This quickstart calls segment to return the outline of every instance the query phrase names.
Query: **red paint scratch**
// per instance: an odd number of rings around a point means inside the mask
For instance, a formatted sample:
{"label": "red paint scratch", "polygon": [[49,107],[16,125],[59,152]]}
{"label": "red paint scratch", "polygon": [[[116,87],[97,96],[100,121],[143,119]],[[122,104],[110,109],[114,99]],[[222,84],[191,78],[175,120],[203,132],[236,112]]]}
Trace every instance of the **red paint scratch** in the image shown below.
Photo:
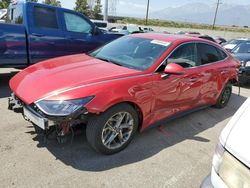
{"label": "red paint scratch", "polygon": [[165,136],[171,136],[171,133],[163,128],[165,127],[161,125],[161,126],[158,127],[158,131],[161,133]]}

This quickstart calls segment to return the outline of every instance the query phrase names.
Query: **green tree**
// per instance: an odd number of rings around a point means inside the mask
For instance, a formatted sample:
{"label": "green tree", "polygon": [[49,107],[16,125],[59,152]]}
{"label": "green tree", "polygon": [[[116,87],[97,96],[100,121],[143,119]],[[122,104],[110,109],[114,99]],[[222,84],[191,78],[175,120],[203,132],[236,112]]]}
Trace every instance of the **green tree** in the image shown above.
{"label": "green tree", "polygon": [[3,9],[8,8],[9,4],[10,4],[11,0],[0,0],[0,9]]}
{"label": "green tree", "polygon": [[85,15],[86,16],[91,17],[92,13],[92,9],[91,11],[88,5],[87,0],[77,0],[75,4],[75,6],[74,10]]}
{"label": "green tree", "polygon": [[28,0],[31,2],[36,2],[37,4],[38,0]]}
{"label": "green tree", "polygon": [[61,7],[61,2],[57,0],[44,0],[43,3],[46,4],[53,6]]}
{"label": "green tree", "polygon": [[102,14],[101,16],[102,11],[102,7],[101,2],[100,0],[96,0],[96,3],[93,10],[93,18],[96,19],[102,19]]}

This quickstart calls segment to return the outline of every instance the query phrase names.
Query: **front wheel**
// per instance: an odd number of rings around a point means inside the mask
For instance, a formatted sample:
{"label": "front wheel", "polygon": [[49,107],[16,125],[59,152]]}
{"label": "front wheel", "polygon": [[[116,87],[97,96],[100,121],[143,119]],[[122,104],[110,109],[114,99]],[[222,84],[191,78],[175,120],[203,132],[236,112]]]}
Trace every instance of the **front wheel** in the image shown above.
{"label": "front wheel", "polygon": [[217,101],[215,105],[216,108],[224,108],[226,106],[230,99],[232,92],[232,85],[229,83],[227,83],[224,88]]}
{"label": "front wheel", "polygon": [[130,142],[134,136],[136,132],[138,125],[138,118],[137,113],[131,105],[127,104],[121,104],[113,107],[108,110],[100,115],[96,115],[90,118],[87,125],[86,133],[87,139],[90,145],[97,151],[104,154],[113,154],[118,152],[124,149]]}

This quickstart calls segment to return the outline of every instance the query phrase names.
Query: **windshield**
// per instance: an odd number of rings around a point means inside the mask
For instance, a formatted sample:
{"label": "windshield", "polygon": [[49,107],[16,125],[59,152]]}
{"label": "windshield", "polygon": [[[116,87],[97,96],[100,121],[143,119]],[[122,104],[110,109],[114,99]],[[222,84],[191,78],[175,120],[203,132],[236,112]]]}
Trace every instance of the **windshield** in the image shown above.
{"label": "windshield", "polygon": [[102,60],[122,66],[134,69],[141,70],[145,70],[152,66],[157,59],[167,50],[171,43],[156,40],[141,38],[125,36],[114,41],[95,51],[89,54],[89,55]]}
{"label": "windshield", "polygon": [[250,42],[244,42],[246,43],[241,43],[241,44],[234,48],[232,52],[235,53],[250,53]]}
{"label": "windshield", "polygon": [[231,40],[224,44],[226,45],[227,44],[231,44],[238,45],[243,42],[244,42],[244,40],[234,39]]}

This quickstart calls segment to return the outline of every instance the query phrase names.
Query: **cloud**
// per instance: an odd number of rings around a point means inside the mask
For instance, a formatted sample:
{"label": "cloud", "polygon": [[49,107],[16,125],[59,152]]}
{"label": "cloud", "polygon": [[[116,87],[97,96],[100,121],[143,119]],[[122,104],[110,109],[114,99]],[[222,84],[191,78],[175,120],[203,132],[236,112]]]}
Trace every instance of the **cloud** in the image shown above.
{"label": "cloud", "polygon": [[134,3],[126,1],[119,1],[119,5],[124,6],[131,7],[129,8],[133,7],[131,8],[137,8],[142,10],[146,10],[146,5]]}

